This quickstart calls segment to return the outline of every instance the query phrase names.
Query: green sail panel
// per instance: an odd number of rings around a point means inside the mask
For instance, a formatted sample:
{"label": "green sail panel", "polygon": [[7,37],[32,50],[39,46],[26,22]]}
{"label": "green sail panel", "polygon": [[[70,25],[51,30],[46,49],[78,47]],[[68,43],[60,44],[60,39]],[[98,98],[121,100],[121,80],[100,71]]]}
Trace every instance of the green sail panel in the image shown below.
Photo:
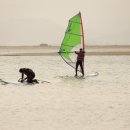
{"label": "green sail panel", "polygon": [[63,41],[61,45],[60,50],[59,52],[63,59],[64,58],[65,60],[72,61],[71,56],[70,58],[70,54],[73,48],[80,44],[81,44],[81,39],[82,37],[81,32],[82,34],[81,28],[81,24],[80,13],[70,19],[69,22],[67,29],[65,33],[65,35]]}

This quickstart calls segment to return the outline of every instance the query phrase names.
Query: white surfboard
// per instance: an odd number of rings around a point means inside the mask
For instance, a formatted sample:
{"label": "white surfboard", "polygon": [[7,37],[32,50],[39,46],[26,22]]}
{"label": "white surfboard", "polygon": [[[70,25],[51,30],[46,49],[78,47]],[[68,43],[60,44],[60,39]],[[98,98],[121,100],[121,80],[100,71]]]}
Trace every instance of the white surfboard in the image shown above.
{"label": "white surfboard", "polygon": [[85,77],[94,77],[99,75],[99,73],[97,72],[91,72],[86,74],[85,73]]}

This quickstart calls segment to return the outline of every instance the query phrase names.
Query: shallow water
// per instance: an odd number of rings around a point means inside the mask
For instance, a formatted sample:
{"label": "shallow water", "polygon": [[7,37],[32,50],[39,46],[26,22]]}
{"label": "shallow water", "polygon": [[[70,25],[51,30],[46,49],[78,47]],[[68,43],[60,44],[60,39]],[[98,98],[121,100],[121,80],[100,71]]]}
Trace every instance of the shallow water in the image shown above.
{"label": "shallow water", "polygon": [[[85,73],[90,74],[93,72],[97,72],[100,74],[97,76],[92,76],[78,79],[74,77],[75,71],[70,67],[65,64],[60,57],[56,56],[28,56],[14,57],[8,56],[4,57],[0,56],[0,79],[15,84],[3,84],[0,82],[0,130],[44,130],[42,129],[49,130],[88,130],[129,130],[130,128],[130,89],[130,56],[86,56],[85,63]],[[36,74],[37,79],[50,82],[51,83],[43,83],[32,85],[28,85],[17,83],[17,81],[21,76],[18,70],[22,67],[28,67],[33,69]]]}

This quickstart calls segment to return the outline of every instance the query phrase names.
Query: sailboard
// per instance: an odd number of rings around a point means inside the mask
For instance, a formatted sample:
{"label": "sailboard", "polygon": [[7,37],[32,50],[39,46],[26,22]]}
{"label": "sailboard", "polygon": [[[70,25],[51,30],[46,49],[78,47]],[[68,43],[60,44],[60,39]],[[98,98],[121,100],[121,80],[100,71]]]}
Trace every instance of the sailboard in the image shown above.
{"label": "sailboard", "polygon": [[32,85],[37,84],[50,83],[49,81],[38,80],[38,83],[35,82],[31,83],[26,82],[28,81],[20,82],[19,80],[17,81],[6,81],[2,79],[0,79],[0,85],[22,85],[20,84],[25,85]]}
{"label": "sailboard", "polygon": [[80,47],[81,49],[82,47],[85,52],[84,41],[84,33],[81,14],[80,11],[78,14],[69,19],[68,26],[65,33],[63,40],[60,47],[59,54],[62,58],[67,64],[75,69],[76,65],[76,58],[75,55],[76,57],[75,53],[74,55],[75,51],[79,51]]}

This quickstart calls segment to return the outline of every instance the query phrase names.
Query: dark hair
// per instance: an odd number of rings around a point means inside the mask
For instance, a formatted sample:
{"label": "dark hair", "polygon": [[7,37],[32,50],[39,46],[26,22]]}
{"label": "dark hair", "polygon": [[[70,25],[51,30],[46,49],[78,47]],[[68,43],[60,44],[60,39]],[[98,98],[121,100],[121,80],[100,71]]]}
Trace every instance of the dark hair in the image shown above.
{"label": "dark hair", "polygon": [[22,73],[24,69],[25,68],[20,68],[19,71],[20,72]]}
{"label": "dark hair", "polygon": [[84,49],[80,48],[80,52],[81,51]]}

